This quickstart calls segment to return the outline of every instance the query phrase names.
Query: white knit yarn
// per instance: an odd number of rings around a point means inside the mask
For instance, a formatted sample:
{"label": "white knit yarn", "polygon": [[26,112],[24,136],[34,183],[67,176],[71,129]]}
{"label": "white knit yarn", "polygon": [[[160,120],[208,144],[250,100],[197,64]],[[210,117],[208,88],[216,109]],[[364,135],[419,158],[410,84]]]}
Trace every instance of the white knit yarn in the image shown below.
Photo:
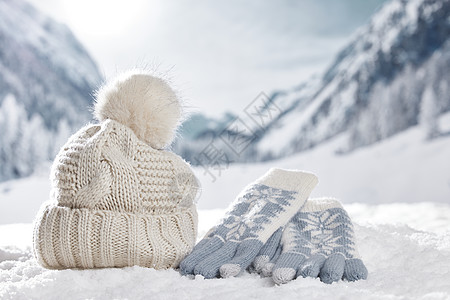
{"label": "white knit yarn", "polygon": [[190,252],[196,240],[197,224],[197,214],[194,202],[198,187],[197,182],[188,164],[178,156],[170,152],[154,149],[136,137],[131,129],[113,120],[106,120],[99,124],[92,124],[83,128],[73,135],[63,147],[56,158],[52,168],[52,186],[51,201],[44,204],[35,221],[34,242],[34,252],[40,264],[48,268],[79,268],[120,267],[137,265],[159,269],[176,267],[186,254]]}

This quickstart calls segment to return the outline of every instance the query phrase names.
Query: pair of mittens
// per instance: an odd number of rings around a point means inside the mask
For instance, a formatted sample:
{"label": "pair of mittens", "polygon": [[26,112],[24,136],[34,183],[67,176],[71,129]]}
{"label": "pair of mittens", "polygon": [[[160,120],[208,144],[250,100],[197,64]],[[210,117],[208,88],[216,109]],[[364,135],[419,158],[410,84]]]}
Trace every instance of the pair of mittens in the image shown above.
{"label": "pair of mittens", "polygon": [[352,221],[338,200],[327,198],[321,199],[309,199],[299,212],[288,222],[282,233],[276,232],[262,248],[262,249],[249,268],[265,277],[271,276],[275,283],[280,284],[286,283],[298,277],[318,277],[325,283],[331,283],[343,279],[350,281],[354,281],[367,278],[368,272],[357,251]]}
{"label": "pair of mittens", "polygon": [[211,229],[204,239],[197,244],[191,253],[180,264],[180,272],[184,275],[190,274],[201,275],[208,278],[236,276],[250,265],[263,247],[266,244],[274,241],[273,235],[275,231],[281,237],[281,229],[301,208],[318,182],[317,176],[305,172],[280,169],[270,169],[266,174],[248,186],[244,190],[231,205],[221,223]]}

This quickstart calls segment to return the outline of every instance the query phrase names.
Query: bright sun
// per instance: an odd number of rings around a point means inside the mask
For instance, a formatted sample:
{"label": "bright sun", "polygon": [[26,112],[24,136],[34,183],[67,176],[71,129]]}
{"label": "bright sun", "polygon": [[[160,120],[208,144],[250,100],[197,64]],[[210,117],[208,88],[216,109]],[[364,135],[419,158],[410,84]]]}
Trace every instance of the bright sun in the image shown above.
{"label": "bright sun", "polygon": [[147,14],[154,15],[150,12],[155,9],[155,5],[158,1],[151,1],[151,11],[148,2],[150,1],[140,0],[63,0],[63,6],[64,12],[71,27],[85,35],[106,37],[123,33],[141,17]]}

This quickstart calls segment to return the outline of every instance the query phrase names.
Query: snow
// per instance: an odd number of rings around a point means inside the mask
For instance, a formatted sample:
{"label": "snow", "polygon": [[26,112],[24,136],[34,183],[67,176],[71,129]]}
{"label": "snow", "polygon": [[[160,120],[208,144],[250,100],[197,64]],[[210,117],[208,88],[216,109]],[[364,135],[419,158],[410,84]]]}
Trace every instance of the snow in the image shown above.
{"label": "snow", "polygon": [[[375,15],[371,22],[374,29],[374,31],[383,32],[385,38],[379,41],[382,50],[387,53],[394,47],[398,39],[401,28],[406,28],[409,32],[413,32],[416,28],[419,17],[419,9],[423,1],[419,0],[412,0],[405,2],[399,0],[390,2],[383,6],[380,12]],[[424,7],[427,16],[429,16],[441,6],[437,3],[434,5],[428,5]],[[391,26],[394,24],[398,26]]]}
{"label": "snow", "polygon": [[[42,14],[25,1],[2,1],[0,4],[0,10],[2,14],[0,21],[0,31],[4,34],[13,36],[16,41],[23,45],[28,45],[38,51],[55,66],[64,66],[64,70],[73,81],[81,86],[87,82],[94,86],[98,84],[99,76],[95,65],[80,44],[74,40],[74,36],[66,26],[56,22]],[[21,23],[16,21],[21,19]]]}
{"label": "snow", "polygon": [[0,224],[19,223],[30,223],[39,209],[40,205],[47,200],[50,192],[50,182],[48,177],[49,167],[44,170],[39,170],[36,175],[26,178],[8,181],[0,183]]}
{"label": "snow", "polygon": [[[206,280],[199,276],[195,278],[183,277],[175,270],[158,271],[139,267],[132,267],[120,269],[74,270],[55,271],[41,268],[27,252],[19,249],[0,247],[0,299],[72,299],[76,298],[103,299],[121,298],[134,299],[150,298],[155,299],[170,299],[178,297],[185,299],[227,299],[240,298],[263,299],[290,299],[294,298],[317,299],[329,298],[338,299],[450,299],[450,284],[448,280],[450,269],[450,208],[449,204],[421,203],[419,204],[385,204],[381,205],[349,204],[345,206],[354,220],[357,240],[361,254],[370,272],[368,280],[350,283],[342,281],[331,285],[322,284],[318,279],[298,279],[282,286],[275,286],[270,278],[261,278],[254,274],[245,273],[236,278]],[[223,212],[222,210],[200,210],[200,231],[204,233],[217,219]],[[28,239],[31,226],[17,225],[2,225],[0,231],[3,240],[5,231],[12,232],[16,226],[19,233]]]}
{"label": "snow", "polygon": [[[256,155],[251,152],[254,157],[282,157],[286,155],[299,152],[322,143],[346,131],[350,135],[348,151],[370,144],[400,132],[418,123],[421,97],[426,87],[434,89],[436,101],[441,104],[437,113],[448,112],[450,107],[448,92],[438,90],[441,83],[448,86],[449,52],[448,35],[445,30],[448,26],[447,18],[450,8],[448,1],[434,1],[414,0],[408,1],[394,0],[386,3],[373,17],[370,22],[359,31],[335,58],[334,63],[322,74],[321,81],[311,92],[306,107],[295,108],[284,111],[281,118],[273,123],[264,133],[256,145]],[[241,161],[249,158],[244,156]]]}
{"label": "snow", "polygon": [[[319,178],[319,184],[313,192],[312,196],[335,196],[345,203],[370,203],[374,204],[403,202],[407,203],[416,202],[433,202],[450,203],[450,173],[447,169],[450,165],[450,134],[429,141],[425,141],[425,131],[420,126],[416,126],[370,147],[362,148],[345,155],[335,154],[344,146],[347,139],[344,134],[318,147],[284,159],[251,165],[247,164],[232,165],[220,172],[210,169],[218,178],[214,181],[200,169],[196,169],[202,184],[202,194],[198,204],[201,209],[226,208],[229,202],[245,185],[258,177],[271,167],[293,168],[306,170],[316,173]],[[442,132],[450,132],[450,113],[440,118],[440,127]],[[219,192],[221,196],[217,198]]]}
{"label": "snow", "polygon": [[[31,256],[32,219],[41,202],[47,199],[49,192],[48,173],[44,171],[32,177],[0,184],[0,261],[0,299],[107,299],[116,298],[139,299],[147,298],[158,299],[186,298],[191,299],[228,299],[232,298],[285,299],[297,298],[312,299],[450,299],[450,189],[449,158],[450,134],[427,142],[422,127],[415,127],[384,141],[346,155],[336,155],[335,151],[340,145],[344,137],[339,137],[313,150],[280,160],[258,164],[233,165],[223,171],[215,181],[203,173],[201,168],[194,169],[202,183],[202,192],[199,202],[199,238],[221,218],[226,207],[244,186],[273,166],[305,169],[317,173],[321,182],[312,196],[330,195],[340,197],[354,222],[358,248],[369,271],[369,280],[356,282],[339,282],[328,286],[315,279],[299,279],[282,286],[275,286],[271,279],[245,273],[236,278],[206,280],[199,276],[193,278],[183,277],[175,270],[159,271],[137,267],[119,269],[73,270],[54,271],[41,268]],[[450,129],[450,113],[440,119],[441,130],[447,133]]]}
{"label": "snow", "polygon": [[0,126],[0,181],[32,175],[37,165],[52,158],[60,146],[61,139],[66,140],[72,132],[91,119],[91,115],[87,109],[92,103],[92,92],[103,79],[95,63],[66,26],[58,23],[42,14],[24,0],[2,0],[0,4]]}
{"label": "snow", "polygon": [[[290,114],[290,119],[284,120],[284,124],[285,125],[281,126],[282,130],[289,130],[295,137],[300,128],[312,119],[314,114],[318,111],[325,101],[329,101],[329,96],[336,92],[338,88],[340,82],[337,80],[333,80],[330,84],[326,85],[322,91],[320,91],[312,103],[307,107],[303,109],[299,109]],[[289,142],[289,139],[285,139],[284,143],[279,146],[280,149],[285,149],[288,145],[285,144]],[[318,136],[322,136],[322,132],[321,131]],[[325,124],[321,126],[326,126]]]}

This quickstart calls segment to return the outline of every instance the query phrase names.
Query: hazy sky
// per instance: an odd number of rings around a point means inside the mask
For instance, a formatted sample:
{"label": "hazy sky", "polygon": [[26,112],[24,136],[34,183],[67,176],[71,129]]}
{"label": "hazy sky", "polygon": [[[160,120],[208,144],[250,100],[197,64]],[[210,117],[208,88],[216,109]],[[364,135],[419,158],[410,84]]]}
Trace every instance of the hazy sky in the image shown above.
{"label": "hazy sky", "polygon": [[236,0],[221,1],[153,0],[31,0],[39,8],[70,27],[92,55],[105,76],[109,77],[122,70],[147,64],[159,64],[161,70],[169,70],[174,82],[186,100],[195,108],[210,115],[218,115],[227,109],[237,112],[262,91],[270,94],[273,90],[290,88],[308,79],[311,75],[322,71],[359,26],[367,22],[371,15],[386,0],[284,0],[280,1]]}

